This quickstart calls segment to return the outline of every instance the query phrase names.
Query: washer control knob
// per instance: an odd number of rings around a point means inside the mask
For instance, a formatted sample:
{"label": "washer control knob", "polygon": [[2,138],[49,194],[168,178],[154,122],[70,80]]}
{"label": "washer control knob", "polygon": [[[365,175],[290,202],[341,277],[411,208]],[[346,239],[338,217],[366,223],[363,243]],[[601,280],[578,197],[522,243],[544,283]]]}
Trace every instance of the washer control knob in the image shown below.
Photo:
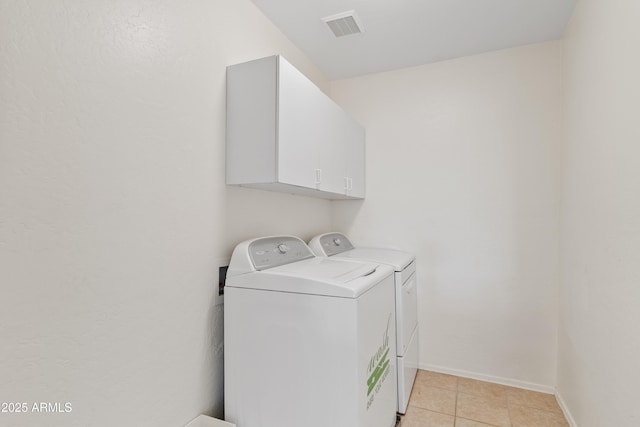
{"label": "washer control knob", "polygon": [[282,243],[277,246],[277,250],[282,254],[286,254],[290,249],[286,244]]}
{"label": "washer control knob", "polygon": [[340,246],[341,244],[342,243],[340,238],[336,238],[332,241],[334,242],[336,246]]}

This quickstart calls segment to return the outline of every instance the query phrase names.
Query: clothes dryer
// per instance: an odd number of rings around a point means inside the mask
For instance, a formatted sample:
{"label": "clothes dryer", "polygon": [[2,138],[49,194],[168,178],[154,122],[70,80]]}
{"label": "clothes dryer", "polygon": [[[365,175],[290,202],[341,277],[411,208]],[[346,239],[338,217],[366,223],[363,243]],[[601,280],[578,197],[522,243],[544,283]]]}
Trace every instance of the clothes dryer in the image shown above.
{"label": "clothes dryer", "polygon": [[393,427],[396,421],[395,315],[393,269],[384,265],[315,257],[304,241],[292,236],[277,236],[249,240],[238,245],[232,255],[225,287],[224,327],[225,355],[225,418],[241,427]]}
{"label": "clothes dryer", "polygon": [[415,272],[416,268],[415,256],[407,252],[392,249],[355,247],[347,237],[340,233],[333,232],[323,234],[315,237],[308,243],[315,255],[328,257],[332,259],[355,260],[385,264],[393,267],[394,272],[396,315],[396,333],[398,397],[397,411],[402,414],[406,413],[409,399],[416,376],[418,367],[418,332],[416,278]]}

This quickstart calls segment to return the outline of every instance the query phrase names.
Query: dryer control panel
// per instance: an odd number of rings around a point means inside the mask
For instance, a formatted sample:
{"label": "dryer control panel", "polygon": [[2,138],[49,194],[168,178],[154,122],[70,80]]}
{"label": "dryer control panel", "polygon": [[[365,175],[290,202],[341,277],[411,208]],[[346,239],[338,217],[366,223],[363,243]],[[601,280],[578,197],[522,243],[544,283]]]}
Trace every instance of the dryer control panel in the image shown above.
{"label": "dryer control panel", "polygon": [[256,270],[263,270],[298,261],[310,258],[314,256],[309,247],[301,240],[292,236],[275,236],[254,240],[249,246],[249,254],[252,262]]}
{"label": "dryer control panel", "polygon": [[319,241],[326,256],[331,256],[339,254],[346,251],[354,249],[354,247],[351,243],[347,237],[340,233],[329,233],[320,237]]}

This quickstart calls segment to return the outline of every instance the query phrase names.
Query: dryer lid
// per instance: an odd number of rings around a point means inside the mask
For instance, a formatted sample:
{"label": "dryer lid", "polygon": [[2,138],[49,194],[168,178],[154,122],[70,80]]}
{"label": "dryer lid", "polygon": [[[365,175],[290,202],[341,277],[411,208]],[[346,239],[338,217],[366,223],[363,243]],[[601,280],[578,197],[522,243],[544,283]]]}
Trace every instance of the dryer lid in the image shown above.
{"label": "dryer lid", "polygon": [[343,285],[353,280],[370,275],[376,270],[377,264],[358,262],[347,262],[343,260],[316,257],[305,262],[299,262],[276,267],[269,270],[270,274],[279,274],[295,276],[304,279],[322,281],[338,285]]}
{"label": "dryer lid", "polygon": [[329,257],[333,256],[341,258],[378,263],[382,263],[393,266],[396,271],[401,271],[407,267],[415,258],[413,254],[399,250],[383,248],[363,248],[355,247],[345,235],[336,232],[332,232],[316,236],[309,242],[309,246],[315,255]]}
{"label": "dryer lid", "polygon": [[365,261],[388,264],[394,267],[395,271],[401,271],[407,267],[415,258],[413,254],[406,252],[392,249],[378,248],[357,248],[338,254],[337,257],[344,259]]}

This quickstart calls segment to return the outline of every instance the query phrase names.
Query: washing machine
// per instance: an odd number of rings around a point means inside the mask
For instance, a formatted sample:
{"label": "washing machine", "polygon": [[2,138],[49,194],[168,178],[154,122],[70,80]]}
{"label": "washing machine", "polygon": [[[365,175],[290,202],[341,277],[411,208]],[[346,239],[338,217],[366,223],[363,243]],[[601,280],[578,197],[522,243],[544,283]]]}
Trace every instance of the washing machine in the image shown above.
{"label": "washing machine", "polygon": [[413,385],[415,381],[418,368],[418,331],[416,277],[416,264],[414,255],[403,251],[381,248],[369,248],[355,247],[347,237],[340,233],[333,232],[323,234],[315,237],[308,243],[315,255],[329,257],[333,259],[356,260],[387,264],[394,269],[394,277],[396,316],[395,322],[396,334],[396,344],[397,378],[398,384],[397,411],[405,415]]}
{"label": "washing machine", "polygon": [[393,269],[386,265],[316,257],[303,241],[293,236],[272,236],[245,241],[235,248],[229,266],[225,287],[224,318],[224,379],[225,419],[241,427],[390,427],[396,423],[395,309]]}

